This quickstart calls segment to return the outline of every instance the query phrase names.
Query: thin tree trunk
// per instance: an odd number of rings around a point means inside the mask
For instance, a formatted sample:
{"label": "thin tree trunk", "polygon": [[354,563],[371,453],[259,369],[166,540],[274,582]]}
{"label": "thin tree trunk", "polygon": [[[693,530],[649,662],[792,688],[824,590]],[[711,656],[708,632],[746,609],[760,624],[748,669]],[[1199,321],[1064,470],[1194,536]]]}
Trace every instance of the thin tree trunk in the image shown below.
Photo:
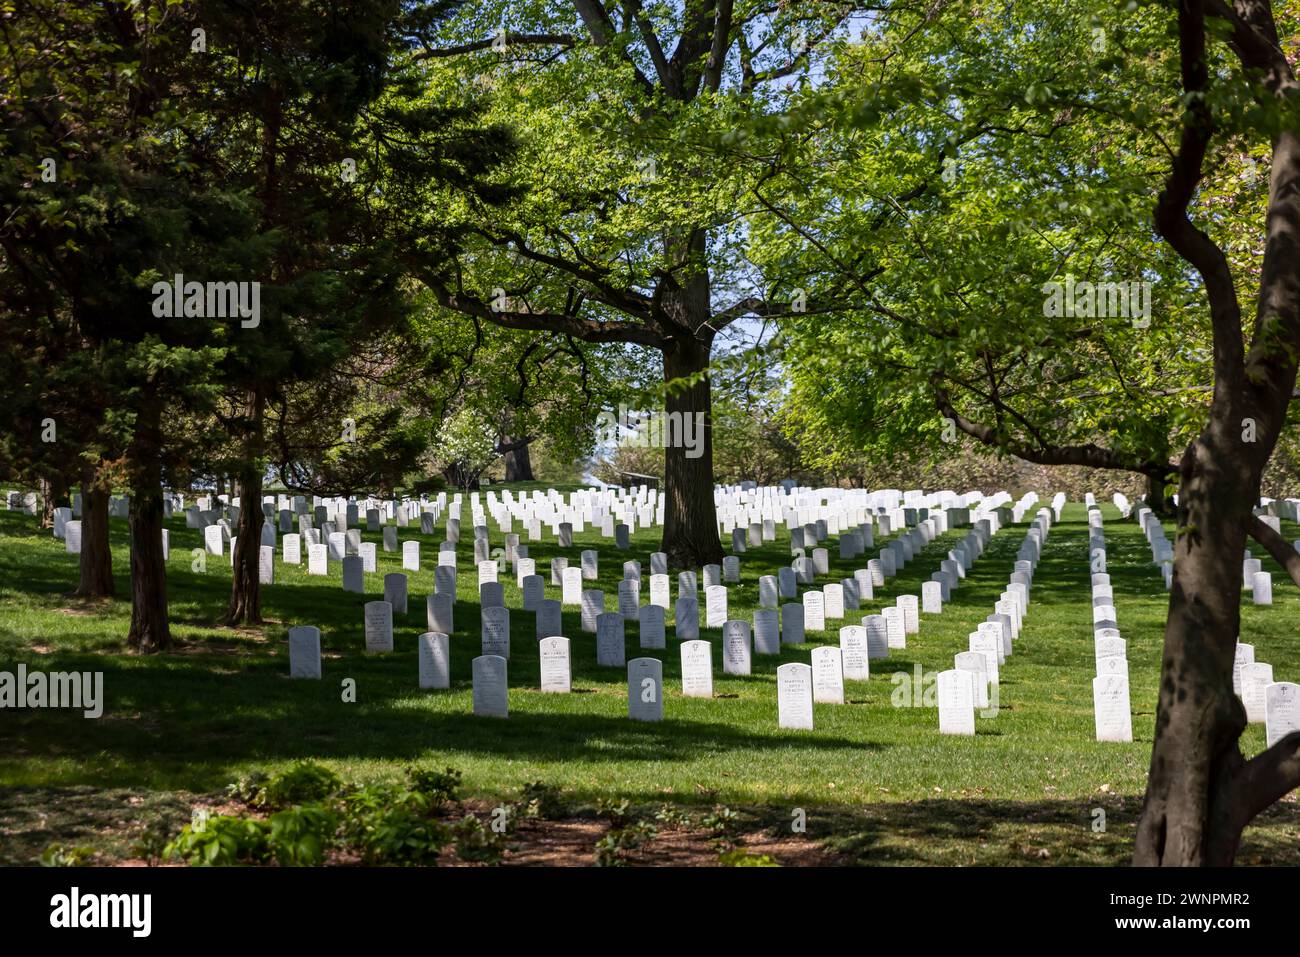
{"label": "thin tree trunk", "polygon": [[1259,473],[1242,454],[1232,425],[1235,415],[1217,415],[1184,455],[1181,467],[1178,525],[1174,571],[1166,628],[1156,727],[1145,800],[1136,838],[1134,863],[1140,866],[1224,866],[1232,864],[1243,828],[1252,815],[1242,814],[1238,778],[1245,762],[1237,742],[1247,723],[1243,706],[1233,690],[1232,673],[1240,627],[1241,557],[1259,493]]}
{"label": "thin tree trunk", "polygon": [[162,533],[163,523],[161,406],[151,403],[140,411],[131,452],[132,478],[130,507],[132,618],[127,640],[129,647],[142,654],[166,651],[172,647],[168,616],[165,564],[162,551]]}
{"label": "thin tree trunk", "polygon": [[67,507],[71,505],[70,492],[70,484],[67,477],[64,473],[60,472],[50,478],[49,482],[51,505],[52,503],[51,514],[54,507]]}
{"label": "thin tree trunk", "polygon": [[39,528],[52,528],[54,523],[55,493],[52,481],[43,475],[37,478],[38,488],[38,496],[40,503]]}
{"label": "thin tree trunk", "polygon": [[232,575],[232,588],[226,624],[260,623],[260,556],[261,534],[264,518],[261,505],[262,465],[260,450],[264,403],[260,390],[254,389],[248,394],[245,412],[248,432],[239,479],[241,505]]}
{"label": "thin tree trunk", "polygon": [[1158,517],[1165,518],[1172,517],[1175,511],[1172,502],[1167,494],[1167,487],[1164,479],[1147,474],[1146,479],[1147,488],[1144,499],[1148,506]]}
{"label": "thin tree trunk", "polygon": [[81,548],[79,566],[79,582],[74,595],[95,598],[113,596],[115,592],[110,544],[108,510],[109,492],[100,485],[97,466],[88,463],[83,465],[81,483],[82,504],[81,529]]}

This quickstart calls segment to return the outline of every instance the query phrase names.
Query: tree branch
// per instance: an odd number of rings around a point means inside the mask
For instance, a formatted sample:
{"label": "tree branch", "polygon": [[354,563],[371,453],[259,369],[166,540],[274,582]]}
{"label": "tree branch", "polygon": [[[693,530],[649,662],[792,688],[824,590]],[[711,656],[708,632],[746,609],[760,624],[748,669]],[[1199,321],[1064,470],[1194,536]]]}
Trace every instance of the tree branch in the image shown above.
{"label": "tree branch", "polygon": [[[492,37],[487,39],[470,42],[447,47],[433,48],[426,46],[411,58],[417,61],[432,59],[447,58],[491,48],[498,38]],[[577,40],[570,34],[528,34],[507,32],[505,38],[506,45],[548,45],[572,48]]]}
{"label": "tree branch", "polygon": [[1214,344],[1215,402],[1229,402],[1245,370],[1240,308],[1229,264],[1222,250],[1208,235],[1193,225],[1186,211],[1202,178],[1203,163],[1215,125],[1206,98],[1209,74],[1206,59],[1206,40],[1203,0],[1182,0],[1178,7],[1182,82],[1187,104],[1179,146],[1154,212],[1155,227],[1177,253],[1197,270],[1205,283],[1211,311]]}
{"label": "tree branch", "polygon": [[530,310],[497,310],[479,298],[460,290],[452,291],[441,277],[422,270],[418,276],[442,306],[475,318],[485,320],[506,328],[533,331],[557,332],[590,342],[625,342],[662,350],[667,344],[665,337],[641,323],[621,322],[610,323],[597,320],[584,319],[576,315]]}
{"label": "tree branch", "polygon": [[705,87],[712,92],[717,92],[720,87],[727,51],[730,45],[734,4],[733,0],[719,0],[709,58],[706,64],[704,75]]}
{"label": "tree branch", "polygon": [[794,315],[829,312],[842,307],[829,303],[810,305],[806,309],[794,310],[791,303],[772,302],[757,296],[748,296],[711,316],[709,323],[717,331],[734,321],[745,316],[753,315],[765,318],[778,318]]}
{"label": "tree branch", "polygon": [[650,20],[645,14],[640,0],[625,0],[624,5],[629,17],[635,22],[646,46],[660,82],[666,86],[670,84],[671,75],[669,65],[661,44]]}
{"label": "tree branch", "polygon": [[1290,543],[1257,515],[1252,515],[1248,523],[1247,533],[1258,542],[1288,574],[1296,585],[1300,586],[1300,555]]}
{"label": "tree branch", "polygon": [[[574,0],[574,6],[582,19],[593,42],[599,47],[608,47],[618,30],[599,0]],[[653,93],[653,85],[629,55],[625,51],[622,55],[625,62],[632,67],[637,82],[647,92]]]}
{"label": "tree branch", "polygon": [[1255,816],[1300,785],[1300,732],[1292,732],[1244,764],[1232,781],[1232,795],[1228,811],[1239,833]]}
{"label": "tree branch", "polygon": [[1126,455],[1091,443],[1083,445],[1067,446],[1042,444],[1035,446],[1020,442],[1003,435],[991,427],[968,419],[956,410],[946,389],[934,375],[931,381],[934,400],[939,412],[963,432],[991,448],[1009,453],[1032,463],[1046,465],[1078,465],[1096,468],[1133,472],[1168,480],[1178,473],[1178,466],[1172,463]]}
{"label": "tree branch", "polygon": [[[645,320],[651,318],[653,302],[650,298],[638,292],[613,285],[607,279],[610,269],[586,260],[582,263],[576,263],[562,257],[530,248],[521,234],[508,230],[496,235],[481,229],[475,229],[477,233],[495,245],[503,247],[513,246],[518,253],[525,258],[564,272],[586,283],[593,288],[594,294],[590,297],[635,317]],[[577,254],[576,243],[569,242]]]}

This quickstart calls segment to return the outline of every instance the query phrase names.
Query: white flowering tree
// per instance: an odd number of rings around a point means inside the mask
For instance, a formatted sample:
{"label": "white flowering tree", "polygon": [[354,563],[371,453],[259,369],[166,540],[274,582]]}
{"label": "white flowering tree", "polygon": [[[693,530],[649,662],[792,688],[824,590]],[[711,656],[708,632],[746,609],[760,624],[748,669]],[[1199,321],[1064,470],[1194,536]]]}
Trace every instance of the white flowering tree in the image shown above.
{"label": "white flowering tree", "polygon": [[431,454],[434,462],[450,484],[463,489],[469,489],[477,483],[479,477],[499,456],[496,440],[496,429],[484,414],[468,406],[463,406],[444,420],[431,447]]}

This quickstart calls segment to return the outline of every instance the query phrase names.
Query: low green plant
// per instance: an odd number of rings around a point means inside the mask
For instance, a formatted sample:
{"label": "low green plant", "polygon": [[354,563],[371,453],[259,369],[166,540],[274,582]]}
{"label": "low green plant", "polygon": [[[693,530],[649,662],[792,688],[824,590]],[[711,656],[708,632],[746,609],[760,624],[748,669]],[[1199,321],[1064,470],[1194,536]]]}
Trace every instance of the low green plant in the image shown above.
{"label": "low green plant", "polygon": [[227,796],[232,800],[251,807],[259,806],[265,786],[269,776],[263,772],[254,772],[250,774],[242,776],[227,786],[226,791]]}
{"label": "low green plant", "polygon": [[153,824],[143,830],[139,836],[131,845],[131,852],[136,856],[144,860],[148,866],[155,866],[163,858],[168,842],[168,831],[161,824]]}
{"label": "low green plant", "polygon": [[568,810],[567,803],[562,796],[562,788],[540,781],[525,783],[521,789],[522,798],[520,812],[523,817],[530,819],[544,819],[549,820],[562,817]]}
{"label": "low green plant", "polygon": [[639,821],[620,828],[613,828],[595,844],[595,862],[597,866],[605,867],[614,866],[626,866],[626,852],[639,848],[656,836],[658,831],[654,825],[646,821]]}
{"label": "low green plant", "polygon": [[86,846],[71,846],[55,843],[47,847],[40,857],[41,865],[47,867],[70,867],[87,866],[92,862],[96,852],[93,848]]}
{"label": "low green plant", "polygon": [[455,839],[457,856],[463,861],[497,863],[500,859],[504,845],[503,836],[484,824],[479,818],[472,814],[466,814],[453,828]]}
{"label": "low green plant", "polygon": [[271,808],[285,808],[294,805],[319,801],[338,793],[342,783],[338,776],[328,768],[313,762],[300,762],[283,772],[272,776],[266,782],[258,799],[259,805]]}
{"label": "low green plant", "polygon": [[279,864],[286,866],[314,866],[323,862],[326,852],[334,845],[340,817],[333,809],[317,804],[309,804],[288,809],[275,813],[269,819],[269,846],[271,854]]}
{"label": "low green plant", "polygon": [[429,798],[436,804],[443,804],[455,802],[461,784],[462,774],[459,770],[449,767],[441,771],[420,769],[408,766],[406,773],[411,789]]}
{"label": "low green plant", "polygon": [[733,867],[780,867],[779,863],[769,855],[761,854],[753,854],[742,848],[732,848],[719,853],[719,862],[722,866]]}
{"label": "low green plant", "polygon": [[663,804],[655,814],[655,820],[670,827],[684,828],[690,826],[691,818],[689,814],[676,806],[669,804]]}
{"label": "low green plant", "polygon": [[358,836],[358,842],[369,863],[405,866],[436,866],[442,849],[450,842],[452,836],[448,828],[411,807],[399,805],[382,810],[364,812],[359,828],[354,828],[352,833]]}
{"label": "low green plant", "polygon": [[199,829],[187,824],[178,836],[164,848],[164,857],[179,859],[195,866],[227,866],[265,863],[269,854],[269,827],[266,822],[257,819],[226,815],[215,815],[207,818]]}
{"label": "low green plant", "polygon": [[598,814],[608,820],[616,827],[620,827],[629,822],[632,816],[632,811],[629,801],[625,799],[615,801],[611,799],[602,798],[597,800],[596,809]]}
{"label": "low green plant", "polygon": [[733,831],[739,825],[739,816],[729,808],[724,806],[717,806],[708,814],[701,819],[701,825],[711,831],[716,835],[724,835]]}

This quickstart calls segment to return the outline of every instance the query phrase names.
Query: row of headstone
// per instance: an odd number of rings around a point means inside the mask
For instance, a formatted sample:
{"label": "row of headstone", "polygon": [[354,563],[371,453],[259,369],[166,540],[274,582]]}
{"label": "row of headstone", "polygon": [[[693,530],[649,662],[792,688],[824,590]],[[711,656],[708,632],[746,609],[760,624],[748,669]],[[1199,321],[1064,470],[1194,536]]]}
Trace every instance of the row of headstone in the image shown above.
{"label": "row of headstone", "polygon": [[1150,546],[1153,564],[1160,567],[1167,591],[1172,587],[1172,580],[1174,557],[1173,545],[1168,539],[1162,523],[1148,506],[1140,506],[1136,512],[1137,520]]}
{"label": "row of headstone", "polygon": [[[1238,641],[1235,648],[1233,668],[1233,689],[1242,701],[1249,722],[1265,724],[1266,745],[1271,747],[1291,732],[1300,731],[1300,684],[1286,681],[1275,681],[1272,664],[1256,660],[1255,646]],[[1262,521],[1280,534],[1280,517],[1295,522],[1300,521],[1300,499],[1277,500],[1263,499],[1261,508],[1255,511]],[[1271,579],[1258,568],[1258,560],[1252,559],[1247,551],[1243,566],[1243,586],[1251,588],[1255,604],[1271,604]],[[1293,545],[1300,552],[1300,541]]]}
{"label": "row of headstone", "polygon": [[1272,605],[1272,581],[1270,573],[1263,571],[1261,560],[1253,557],[1249,549],[1246,549],[1242,566],[1243,588],[1251,590],[1253,603],[1257,605]]}
{"label": "row of headstone", "polygon": [[1094,644],[1094,663],[1093,694],[1095,737],[1098,741],[1132,742],[1131,706],[1126,643],[1120,633],[1112,583],[1107,567],[1107,556],[1102,513],[1095,503],[1088,509],[1088,550],[1091,579],[1091,596]]}
{"label": "row of headstone", "polygon": [[[975,732],[975,712],[980,709],[987,717],[996,714],[993,704],[1000,685],[1001,669],[1013,652],[1013,642],[1019,638],[1029,604],[1032,579],[1054,518],[1054,509],[1045,507],[1039,510],[1019,549],[1007,589],[1000,595],[993,612],[968,637],[968,649],[955,655],[953,668],[937,675],[936,696],[939,713],[939,730],[941,734],[973,736]],[[1012,507],[1013,516],[1022,514],[1038,500],[1034,493],[1029,493]]]}

